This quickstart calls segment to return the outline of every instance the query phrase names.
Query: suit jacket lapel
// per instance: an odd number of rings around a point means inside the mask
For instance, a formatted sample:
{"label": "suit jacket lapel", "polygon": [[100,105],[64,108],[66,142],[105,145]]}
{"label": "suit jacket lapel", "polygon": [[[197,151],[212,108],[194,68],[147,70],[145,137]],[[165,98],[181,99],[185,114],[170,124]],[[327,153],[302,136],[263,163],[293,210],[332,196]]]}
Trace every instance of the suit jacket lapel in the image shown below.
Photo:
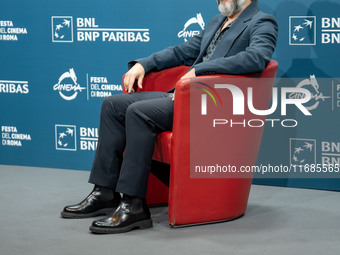
{"label": "suit jacket lapel", "polygon": [[201,50],[199,55],[195,62],[196,63],[197,63],[201,62],[204,55],[215,34],[217,30],[218,29],[220,28],[226,17],[222,15],[218,15],[220,16],[216,23],[212,25],[212,28],[206,29],[205,32],[204,36],[202,40],[201,46]]}
{"label": "suit jacket lapel", "polygon": [[204,52],[204,54],[206,50],[210,44],[212,40],[218,29],[220,29],[221,26],[226,18],[225,16],[221,15],[220,16],[219,20],[215,23],[212,29],[209,29],[209,31],[205,31],[204,41],[202,41],[201,53],[202,52]]}
{"label": "suit jacket lapel", "polygon": [[229,51],[232,45],[235,40],[239,35],[247,26],[242,20],[237,19],[235,22],[224,35],[219,44],[216,48],[214,53],[210,59],[214,59],[225,56]]}

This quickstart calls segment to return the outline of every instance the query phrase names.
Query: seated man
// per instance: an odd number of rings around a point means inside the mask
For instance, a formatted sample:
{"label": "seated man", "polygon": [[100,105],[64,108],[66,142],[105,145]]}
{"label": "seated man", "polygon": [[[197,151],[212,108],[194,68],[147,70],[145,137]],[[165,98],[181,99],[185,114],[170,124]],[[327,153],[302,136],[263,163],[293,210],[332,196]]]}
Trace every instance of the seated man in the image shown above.
{"label": "seated man", "polygon": [[180,65],[193,66],[183,78],[188,78],[208,74],[237,74],[263,71],[270,60],[275,49],[278,29],[277,24],[274,17],[259,11],[256,0],[218,0],[218,7],[222,15],[215,16],[201,33],[182,45],[171,47],[145,58],[136,60],[129,63],[130,70],[125,74],[124,85],[129,94],[116,95],[106,98],[102,104],[98,144],[90,176],[89,182],[95,184],[93,191],[80,203],[65,207],[60,216],[67,218],[81,218],[107,215],[107,217],[93,222],[90,230],[95,233],[121,233],[137,228],[147,228],[152,226],[150,212],[145,201],[148,177],[151,166],[155,137],[159,133],[172,129],[175,94],[162,92],[148,92],[134,93],[133,86],[136,80],[138,85],[142,89],[142,82],[146,73]]}

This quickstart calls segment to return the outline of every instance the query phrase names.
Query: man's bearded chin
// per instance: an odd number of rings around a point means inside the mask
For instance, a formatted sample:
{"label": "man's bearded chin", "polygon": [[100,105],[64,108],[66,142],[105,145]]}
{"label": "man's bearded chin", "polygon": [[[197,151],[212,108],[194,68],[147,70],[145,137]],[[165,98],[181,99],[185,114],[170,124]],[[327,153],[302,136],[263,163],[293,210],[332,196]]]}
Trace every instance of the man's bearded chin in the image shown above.
{"label": "man's bearded chin", "polygon": [[218,8],[220,12],[224,15],[228,17],[232,16],[237,13],[241,11],[246,1],[247,0],[232,0],[232,2],[223,2],[223,0],[218,0]]}

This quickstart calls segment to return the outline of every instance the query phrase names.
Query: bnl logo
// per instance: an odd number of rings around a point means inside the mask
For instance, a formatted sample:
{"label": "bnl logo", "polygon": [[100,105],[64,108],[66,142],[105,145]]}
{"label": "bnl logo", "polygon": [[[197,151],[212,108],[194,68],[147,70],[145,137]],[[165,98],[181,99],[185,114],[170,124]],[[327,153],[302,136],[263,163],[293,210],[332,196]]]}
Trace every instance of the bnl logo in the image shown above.
{"label": "bnl logo", "polygon": [[55,126],[55,134],[56,150],[60,150],[75,151],[77,150],[76,143],[76,126],[74,125],[62,125],[58,124],[56,125]]}
{"label": "bnl logo", "polygon": [[73,20],[72,16],[52,16],[51,20],[52,30],[52,42],[73,42]]}
{"label": "bnl logo", "polygon": [[316,17],[314,16],[290,16],[289,19],[289,45],[316,45]]}
{"label": "bnl logo", "polygon": [[290,138],[290,165],[295,165],[316,164],[316,140],[314,139],[306,139],[294,138]]}

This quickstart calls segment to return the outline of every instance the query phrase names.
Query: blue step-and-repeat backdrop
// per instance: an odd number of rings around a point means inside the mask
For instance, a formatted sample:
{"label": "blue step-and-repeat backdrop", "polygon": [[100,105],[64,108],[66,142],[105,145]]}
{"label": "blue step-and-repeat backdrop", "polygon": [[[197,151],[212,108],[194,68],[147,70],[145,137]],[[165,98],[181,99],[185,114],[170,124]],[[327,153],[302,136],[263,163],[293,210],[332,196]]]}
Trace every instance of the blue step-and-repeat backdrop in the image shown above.
{"label": "blue step-and-repeat backdrop", "polygon": [[[101,0],[97,1],[81,0],[34,1],[13,0],[2,2],[0,6],[0,125],[1,131],[0,164],[5,164],[86,170],[91,168],[98,137],[99,116],[101,103],[106,96],[122,93],[121,77],[127,70],[127,61],[146,56],[168,46],[182,43],[201,31],[213,16],[218,14],[216,1],[197,0],[179,1]],[[340,65],[340,4],[336,1],[319,1],[315,0],[283,1],[259,0],[259,7],[265,12],[273,14],[277,19],[279,26],[279,38],[277,48],[273,57],[279,64],[277,87],[296,87],[308,89],[313,96],[306,106],[313,116],[306,116],[298,109],[290,110],[286,117],[274,112],[270,119],[279,119],[272,128],[267,122],[257,163],[275,166],[299,163],[336,165],[340,163],[339,115],[340,111]],[[340,190],[339,179],[258,178],[253,183],[275,185]],[[299,124],[295,127],[285,128],[284,119],[295,119]]]}

